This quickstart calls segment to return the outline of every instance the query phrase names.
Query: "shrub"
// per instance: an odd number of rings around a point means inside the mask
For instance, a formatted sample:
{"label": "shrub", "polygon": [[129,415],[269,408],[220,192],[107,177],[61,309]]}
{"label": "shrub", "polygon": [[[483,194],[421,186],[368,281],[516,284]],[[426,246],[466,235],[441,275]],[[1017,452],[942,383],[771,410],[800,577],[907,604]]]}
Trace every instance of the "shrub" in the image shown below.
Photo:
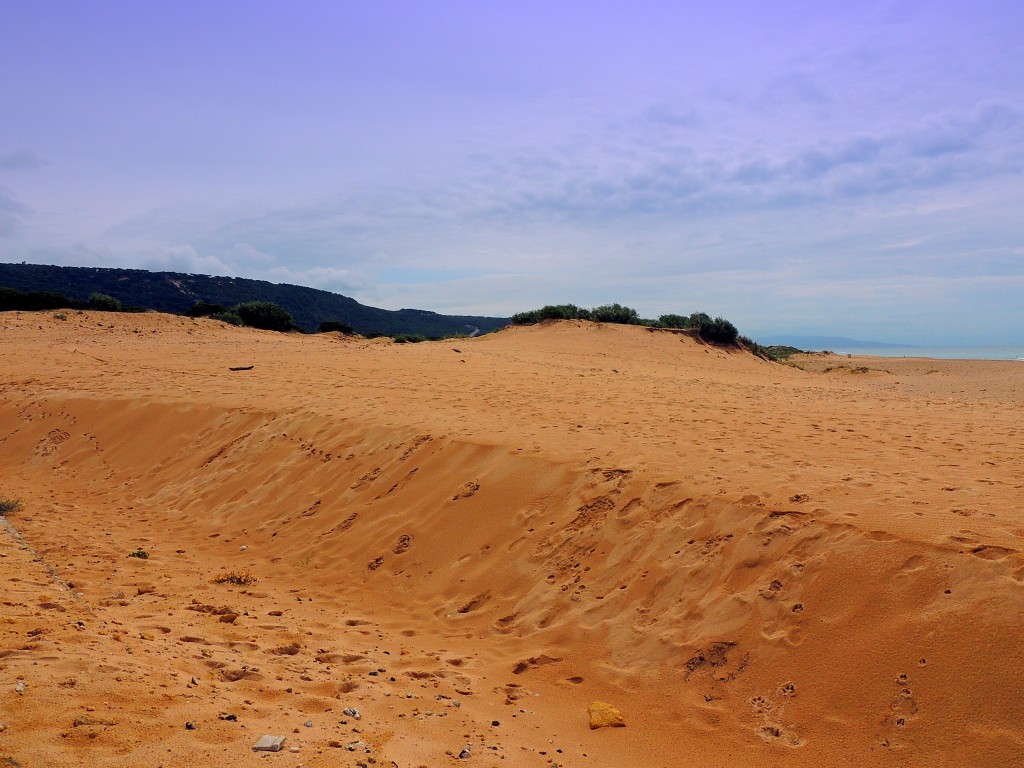
{"label": "shrub", "polygon": [[0,311],[34,311],[67,308],[76,308],[84,306],[81,302],[75,301],[60,293],[47,291],[36,291],[24,292],[14,289],[0,286]]}
{"label": "shrub", "polygon": [[418,334],[398,334],[391,337],[397,343],[418,343],[426,341],[428,340],[425,336]]}
{"label": "shrub", "polygon": [[186,311],[185,315],[193,318],[210,316],[224,313],[228,311],[227,307],[221,305],[199,301]]}
{"label": "shrub", "polygon": [[240,304],[233,308],[234,313],[238,315],[245,325],[261,329],[277,331],[290,331],[296,328],[293,318],[287,311],[274,303],[261,301],[254,301]]}
{"label": "shrub", "polygon": [[129,553],[128,557],[140,559],[148,559],[150,554],[141,547],[138,547],[135,551]]}
{"label": "shrub", "polygon": [[738,336],[738,343],[744,347],[754,355],[763,359],[775,362],[775,359],[767,348],[760,344],[745,336]]}
{"label": "shrub", "polygon": [[242,326],[245,324],[240,316],[232,310],[227,310],[209,315],[210,319],[218,320],[236,326]]}
{"label": "shrub", "polygon": [[723,345],[736,345],[738,337],[738,331],[732,323],[721,317],[712,318],[704,312],[695,312],[688,316],[673,314],[662,315],[657,320],[640,318],[636,310],[631,308],[615,303],[596,307],[591,310],[582,309],[571,304],[561,305],[549,305],[540,309],[516,314],[512,318],[512,323],[521,325],[534,324],[549,319],[584,319],[600,322],[695,330],[704,342]]}
{"label": "shrub", "polygon": [[807,354],[807,352],[792,346],[784,345],[770,345],[763,348],[770,359],[778,362],[785,361],[790,357],[797,354]]}
{"label": "shrub", "polygon": [[350,325],[337,321],[322,321],[318,327],[318,333],[335,332],[339,332],[345,335],[350,335],[354,333],[354,329]]}
{"label": "shrub", "polygon": [[22,505],[20,500],[0,499],[0,515],[18,511]]}
{"label": "shrub", "polygon": [[516,314],[512,318],[512,324],[523,325],[535,324],[546,320],[592,320],[591,311],[572,304],[564,304],[562,305],[547,305],[539,309]]}
{"label": "shrub", "polygon": [[218,575],[211,580],[211,583],[217,584],[228,583],[238,586],[247,586],[255,584],[260,580],[247,570],[235,570],[230,572]]}
{"label": "shrub", "polygon": [[599,306],[591,310],[591,319],[597,322],[624,324],[639,324],[639,317],[636,310],[628,307],[623,306],[617,303]]}
{"label": "shrub", "polygon": [[88,308],[98,311],[119,312],[124,311],[124,305],[118,299],[102,293],[94,292],[89,296],[88,303]]}
{"label": "shrub", "polygon": [[691,327],[690,322],[688,317],[676,314],[667,314],[659,317],[659,322],[663,328],[686,329]]}
{"label": "shrub", "polygon": [[710,343],[723,345],[736,344],[738,337],[738,329],[730,322],[721,317],[717,317],[713,319],[701,320],[696,328],[701,339]]}

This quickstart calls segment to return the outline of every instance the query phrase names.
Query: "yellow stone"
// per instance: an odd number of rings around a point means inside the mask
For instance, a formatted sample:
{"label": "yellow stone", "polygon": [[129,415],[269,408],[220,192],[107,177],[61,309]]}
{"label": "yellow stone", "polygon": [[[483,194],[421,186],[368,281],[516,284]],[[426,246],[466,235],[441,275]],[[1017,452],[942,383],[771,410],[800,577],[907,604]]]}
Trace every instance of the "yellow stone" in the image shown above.
{"label": "yellow stone", "polygon": [[625,723],[619,710],[615,707],[607,703],[599,701],[595,701],[590,705],[588,709],[590,720],[590,728],[595,729],[603,727],[624,727]]}

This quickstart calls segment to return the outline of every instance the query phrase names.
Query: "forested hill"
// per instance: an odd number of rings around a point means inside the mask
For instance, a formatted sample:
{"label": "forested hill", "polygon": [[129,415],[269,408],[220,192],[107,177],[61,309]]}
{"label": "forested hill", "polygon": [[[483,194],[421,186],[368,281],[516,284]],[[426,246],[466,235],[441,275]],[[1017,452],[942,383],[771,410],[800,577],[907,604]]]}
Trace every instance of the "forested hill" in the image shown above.
{"label": "forested hill", "polygon": [[125,304],[181,315],[198,302],[231,306],[250,301],[270,301],[287,310],[300,328],[314,332],[322,321],[336,321],[348,325],[360,334],[416,334],[432,337],[490,332],[508,324],[508,318],[443,315],[425,310],[403,309],[395,311],[366,306],[346,296],[312,288],[249,279],[170,272],[152,272],[144,270],[0,263],[0,285],[20,291],[49,291],[61,293],[70,298],[85,301],[93,292],[109,295]]}

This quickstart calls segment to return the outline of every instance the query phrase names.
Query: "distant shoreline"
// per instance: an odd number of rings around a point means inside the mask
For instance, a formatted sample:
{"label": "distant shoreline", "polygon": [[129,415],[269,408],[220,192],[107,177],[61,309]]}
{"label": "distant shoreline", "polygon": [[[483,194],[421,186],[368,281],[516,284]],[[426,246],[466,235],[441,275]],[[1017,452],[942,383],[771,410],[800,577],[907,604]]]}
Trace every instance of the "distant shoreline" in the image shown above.
{"label": "distant shoreline", "polygon": [[1024,344],[1020,345],[933,347],[916,346],[909,347],[876,347],[838,348],[827,350],[838,355],[851,355],[857,357],[918,358],[935,359],[987,360],[1006,361],[1024,361]]}

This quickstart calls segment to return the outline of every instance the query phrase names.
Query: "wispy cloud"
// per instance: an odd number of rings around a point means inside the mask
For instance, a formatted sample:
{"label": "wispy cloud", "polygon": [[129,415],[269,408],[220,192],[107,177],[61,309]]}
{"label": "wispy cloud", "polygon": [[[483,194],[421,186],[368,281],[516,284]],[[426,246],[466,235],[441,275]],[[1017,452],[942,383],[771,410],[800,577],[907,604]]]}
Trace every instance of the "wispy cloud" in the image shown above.
{"label": "wispy cloud", "polygon": [[8,171],[23,170],[30,170],[42,167],[46,164],[44,160],[35,153],[24,149],[6,154],[0,154],[0,170]]}
{"label": "wispy cloud", "polygon": [[16,199],[10,190],[0,185],[0,239],[11,236],[27,211],[26,207]]}

